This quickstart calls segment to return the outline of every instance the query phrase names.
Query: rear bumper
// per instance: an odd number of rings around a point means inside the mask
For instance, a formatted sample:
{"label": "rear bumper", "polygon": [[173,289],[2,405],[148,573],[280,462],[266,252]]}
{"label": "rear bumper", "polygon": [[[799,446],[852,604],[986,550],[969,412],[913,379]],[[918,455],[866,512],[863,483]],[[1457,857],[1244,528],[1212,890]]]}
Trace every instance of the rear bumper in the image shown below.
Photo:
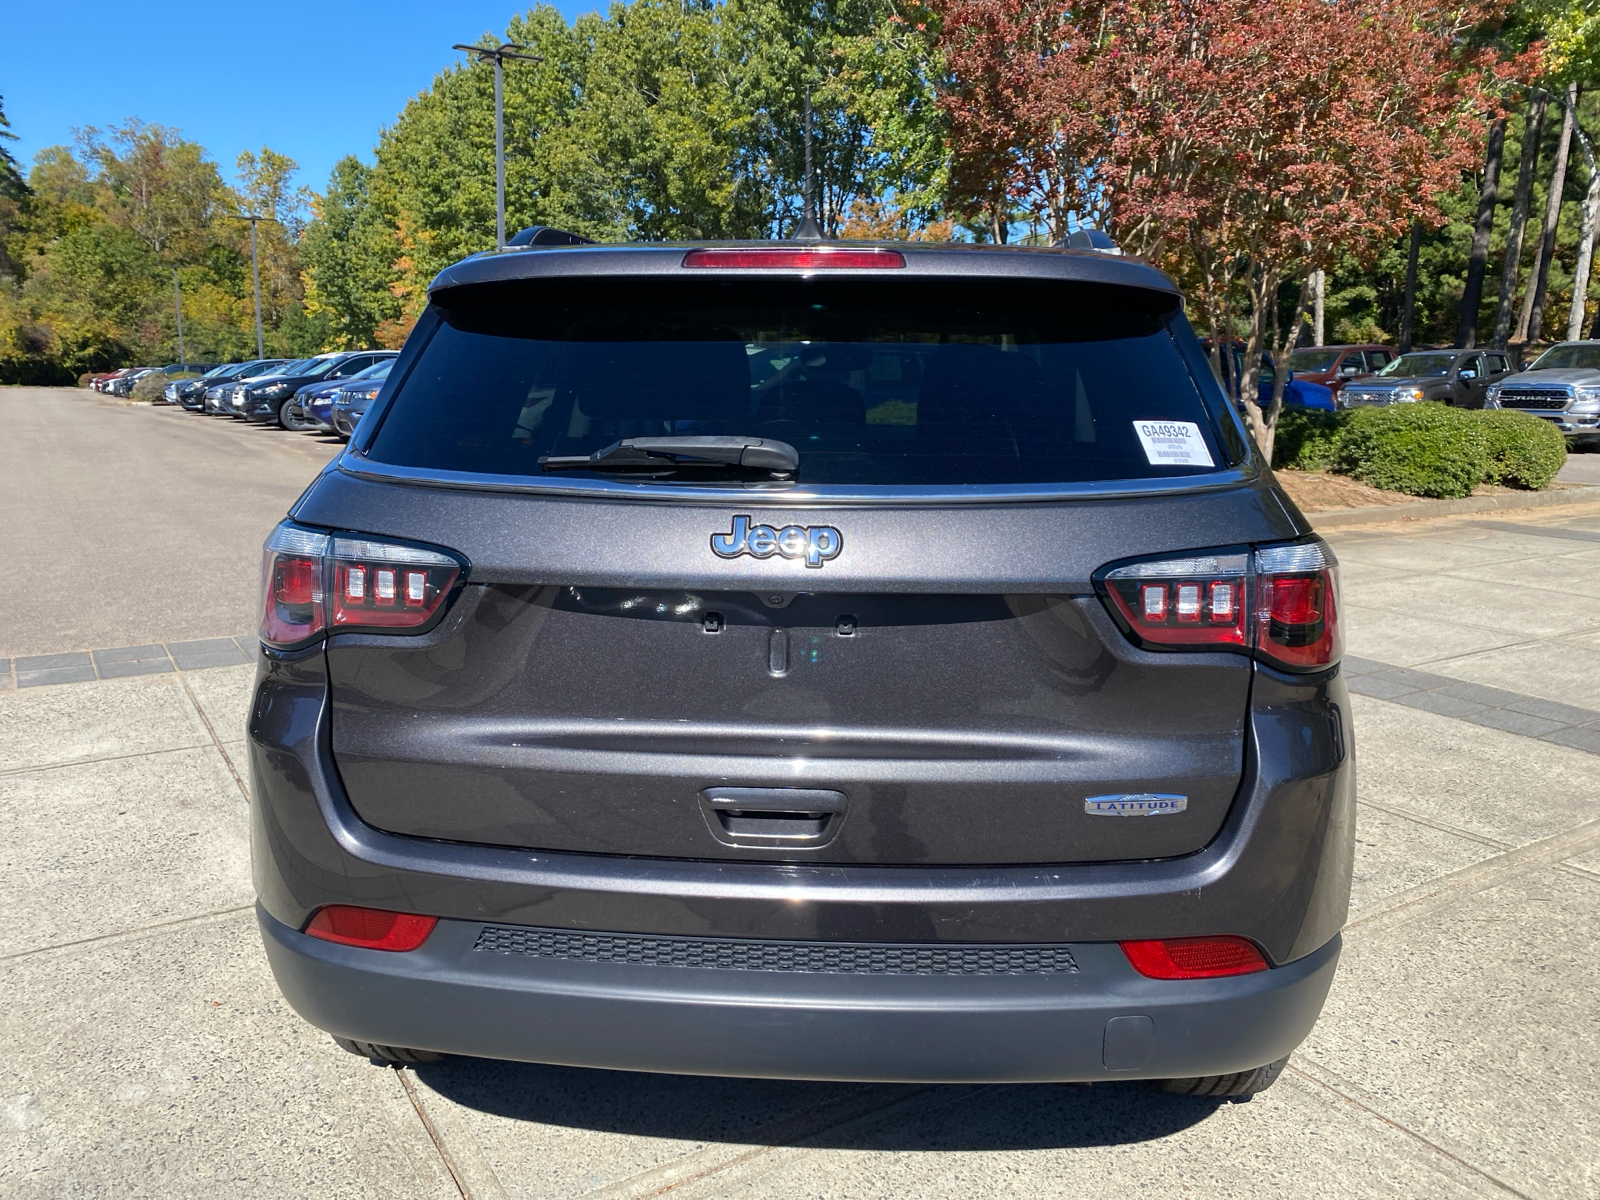
{"label": "rear bumper", "polygon": [[1311,1030],[1327,994],[1340,950],[1339,938],[1286,966],[1248,976],[1204,981],[1155,981],[1137,975],[1114,943],[1073,944],[1078,971],[1045,975],[924,976],[742,970],[535,958],[476,950],[482,922],[443,920],[420,950],[403,954],[356,949],[312,939],[257,908],[264,940],[278,986],[308,1022],[345,1038],[455,1054],[608,1069],[770,1078],[939,1082],[1077,1081],[1187,1077],[1244,1071],[1288,1055]]}

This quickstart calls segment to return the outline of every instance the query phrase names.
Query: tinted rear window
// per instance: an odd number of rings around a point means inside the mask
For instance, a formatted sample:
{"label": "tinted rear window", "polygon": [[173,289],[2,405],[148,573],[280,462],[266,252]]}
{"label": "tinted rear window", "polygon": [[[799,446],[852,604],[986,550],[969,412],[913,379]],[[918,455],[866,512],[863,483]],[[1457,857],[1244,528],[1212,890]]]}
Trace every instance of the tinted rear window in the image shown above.
{"label": "tinted rear window", "polygon": [[[1198,389],[1176,339],[1194,339],[1170,294],[1104,285],[902,278],[889,282],[850,280],[558,280],[480,288],[450,297],[366,450],[372,460],[398,466],[543,478],[539,457],[587,454],[627,437],[697,434],[749,435],[789,442],[800,452],[799,482],[814,485],[963,485],[1044,483],[1191,475],[1219,468],[1235,457],[1219,449],[1216,415]],[[560,477],[614,478],[596,473],[566,472]]]}

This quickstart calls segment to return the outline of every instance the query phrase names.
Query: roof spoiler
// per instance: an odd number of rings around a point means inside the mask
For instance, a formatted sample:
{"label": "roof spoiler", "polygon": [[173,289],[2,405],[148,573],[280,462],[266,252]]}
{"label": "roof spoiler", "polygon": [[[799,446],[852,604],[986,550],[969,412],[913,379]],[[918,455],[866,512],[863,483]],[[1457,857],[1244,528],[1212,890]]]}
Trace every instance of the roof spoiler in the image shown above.
{"label": "roof spoiler", "polygon": [[1085,250],[1114,255],[1121,255],[1125,253],[1106,232],[1092,228],[1081,228],[1065,236],[1056,244],[1061,247],[1080,250]]}
{"label": "roof spoiler", "polygon": [[534,225],[522,229],[507,241],[507,247],[551,246],[568,246],[590,244],[595,244],[593,240],[568,231],[548,226]]}

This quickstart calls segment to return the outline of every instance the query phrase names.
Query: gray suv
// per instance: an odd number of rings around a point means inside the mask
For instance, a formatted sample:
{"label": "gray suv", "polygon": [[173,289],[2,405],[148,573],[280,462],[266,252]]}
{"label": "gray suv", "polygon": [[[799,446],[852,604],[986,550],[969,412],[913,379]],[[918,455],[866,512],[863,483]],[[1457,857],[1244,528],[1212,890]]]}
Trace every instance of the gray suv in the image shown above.
{"label": "gray suv", "polygon": [[536,246],[480,255],[448,268],[356,436],[265,542],[260,664],[248,725],[258,918],[276,980],[293,1008],[348,1049],[380,1061],[425,1061],[446,1054],[656,1072],[837,1080],[982,1081],[1145,1079],[1190,1095],[1247,1095],[1269,1085],[1318,1017],[1336,968],[1352,873],[1354,774],[1334,557],[1274,481],[1214,378],[1171,280],[1146,264],[1089,250],[822,243]]}
{"label": "gray suv", "polygon": [[1409,351],[1390,362],[1375,374],[1348,384],[1339,395],[1339,407],[1346,408],[1380,406],[1421,401],[1436,401],[1458,407],[1477,409],[1492,407],[1487,401],[1488,390],[1511,375],[1511,366],[1505,353],[1499,351],[1461,350]]}
{"label": "gray suv", "polygon": [[1491,386],[1488,393],[1489,406],[1524,411],[1548,420],[1567,437],[1569,444],[1590,448],[1600,443],[1600,340],[1560,343],[1549,348],[1520,375]]}

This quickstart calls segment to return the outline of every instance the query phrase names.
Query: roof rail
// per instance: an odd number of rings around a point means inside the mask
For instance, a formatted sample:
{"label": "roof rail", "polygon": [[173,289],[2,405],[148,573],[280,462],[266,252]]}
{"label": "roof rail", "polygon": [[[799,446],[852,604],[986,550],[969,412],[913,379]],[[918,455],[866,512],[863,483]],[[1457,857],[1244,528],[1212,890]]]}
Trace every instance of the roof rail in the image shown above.
{"label": "roof rail", "polygon": [[1062,238],[1056,245],[1067,248],[1085,250],[1121,256],[1124,252],[1109,235],[1099,229],[1081,228]]}
{"label": "roof rail", "polygon": [[564,230],[548,226],[534,225],[522,229],[507,241],[507,247],[548,246],[565,246],[589,244],[595,244],[593,240]]}

